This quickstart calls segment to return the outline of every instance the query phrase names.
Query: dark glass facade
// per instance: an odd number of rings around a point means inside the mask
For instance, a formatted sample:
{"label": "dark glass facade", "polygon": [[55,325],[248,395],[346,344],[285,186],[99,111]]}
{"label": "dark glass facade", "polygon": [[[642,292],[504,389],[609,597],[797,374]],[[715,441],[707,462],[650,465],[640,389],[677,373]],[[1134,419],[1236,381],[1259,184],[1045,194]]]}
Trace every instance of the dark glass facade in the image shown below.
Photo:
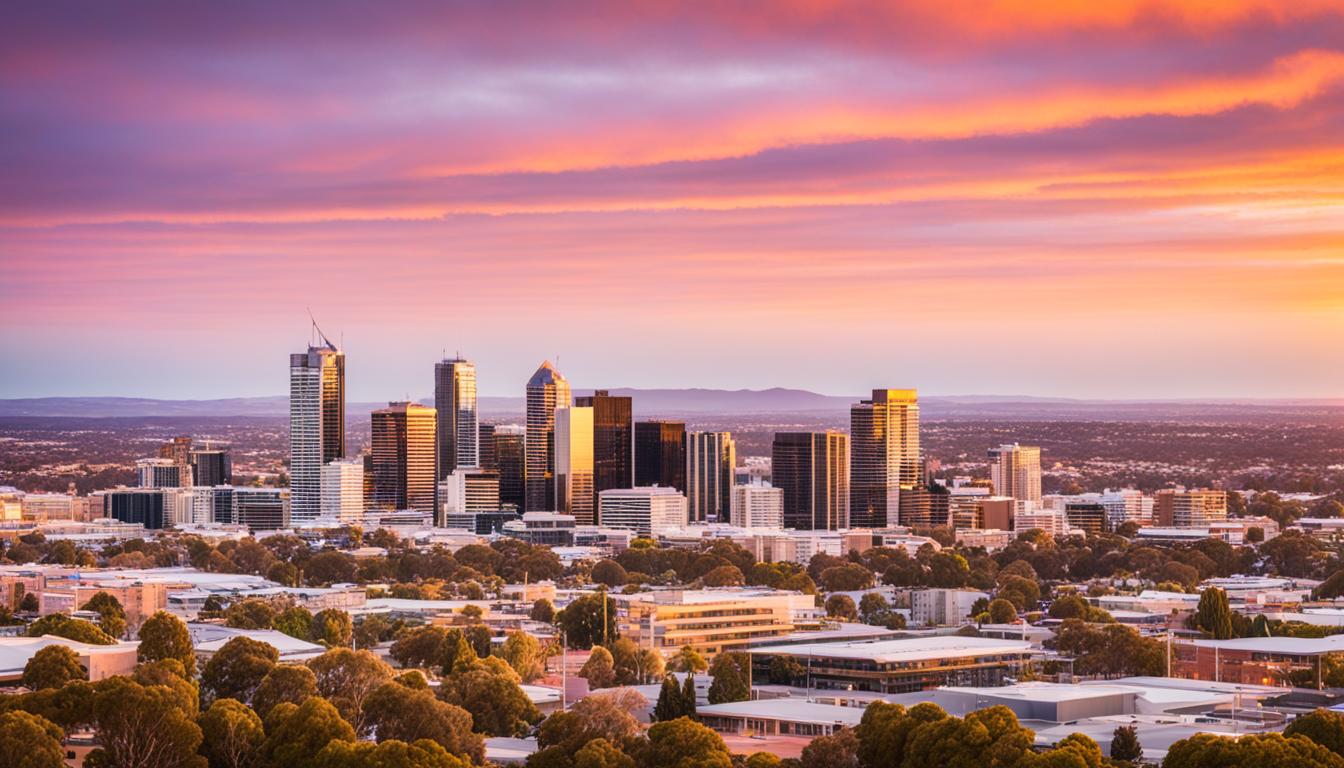
{"label": "dark glass facade", "polygon": [[579,407],[591,407],[593,411],[593,502],[595,510],[597,496],[603,490],[632,488],[634,484],[634,448],[632,410],[632,398],[628,396],[612,396],[605,390],[598,390],[591,396],[576,398],[575,405]]}
{"label": "dark glass facade", "polygon": [[156,530],[166,528],[169,522],[165,518],[165,500],[163,492],[126,491],[109,493],[107,499],[108,516],[121,522],[144,525],[145,529]]}
{"label": "dark glass facade", "polygon": [[686,493],[686,428],[684,422],[664,421],[647,421],[636,423],[634,429],[634,485],[638,487],[655,486],[670,487]]}
{"label": "dark glass facade", "polygon": [[191,461],[193,481],[193,485],[211,487],[221,485],[232,485],[232,477],[231,458],[227,448],[208,448],[191,451]]}
{"label": "dark glass facade", "polygon": [[772,446],[771,485],[783,490],[783,522],[785,527],[801,530],[837,530],[848,526],[848,489],[849,447],[848,438],[843,432],[776,432]]}

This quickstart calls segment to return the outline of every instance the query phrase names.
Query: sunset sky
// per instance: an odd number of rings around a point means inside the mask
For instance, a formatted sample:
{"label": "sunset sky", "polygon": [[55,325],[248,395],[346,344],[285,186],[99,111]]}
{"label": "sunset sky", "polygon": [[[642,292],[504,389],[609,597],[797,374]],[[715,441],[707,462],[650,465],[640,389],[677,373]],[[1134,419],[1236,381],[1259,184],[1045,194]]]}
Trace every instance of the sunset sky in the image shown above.
{"label": "sunset sky", "polygon": [[331,337],[343,337],[352,401],[429,395],[433,363],[446,348],[476,360],[484,394],[517,395],[540,360],[555,357],[575,387],[796,387],[843,395],[889,385],[934,394],[1010,394],[1114,397],[1344,397],[1344,6],[1339,0],[1151,2],[730,2],[496,3],[55,2],[10,3],[0,34],[0,397],[103,394],[196,399],[285,393],[287,355],[308,343],[308,307]]}

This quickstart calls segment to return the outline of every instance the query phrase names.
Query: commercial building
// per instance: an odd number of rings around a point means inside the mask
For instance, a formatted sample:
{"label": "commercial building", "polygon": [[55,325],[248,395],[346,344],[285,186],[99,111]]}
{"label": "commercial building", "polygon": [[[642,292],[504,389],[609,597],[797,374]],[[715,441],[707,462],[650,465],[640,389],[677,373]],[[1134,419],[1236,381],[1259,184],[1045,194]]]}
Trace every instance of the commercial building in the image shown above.
{"label": "commercial building", "polygon": [[94,682],[110,677],[122,675],[129,676],[137,666],[137,651],[138,643],[120,642],[114,645],[93,645],[50,635],[39,637],[0,637],[0,682],[9,685],[19,684],[26,666],[36,653],[47,646],[58,645],[68,648],[75,653],[89,680]]}
{"label": "commercial building", "polygon": [[1106,507],[1098,502],[1079,502],[1067,502],[1064,511],[1066,522],[1069,528],[1081,530],[1086,534],[1095,536],[1110,530],[1109,523],[1109,517]]}
{"label": "commercial building", "polygon": [[290,488],[292,492],[291,514],[296,521],[315,520],[321,513],[321,466],[345,456],[345,354],[324,338],[324,347],[308,347],[307,353],[290,354]]}
{"label": "commercial building", "polygon": [[881,528],[898,523],[900,491],[914,488],[922,481],[917,392],[912,389],[880,389],[872,391],[872,398],[851,406],[850,454],[850,494],[849,515],[851,527]]}
{"label": "commercial building", "polygon": [[525,445],[526,429],[518,425],[480,425],[481,469],[495,470],[499,474],[500,504],[502,508],[512,508],[521,514],[526,505],[526,488],[525,477],[526,455]]}
{"label": "commercial building", "polygon": [[522,540],[532,545],[556,547],[568,547],[574,545],[576,522],[572,515],[549,512],[527,512],[522,514],[521,519],[504,523],[502,531],[505,535]]}
{"label": "commercial building", "polygon": [[1160,527],[1193,528],[1207,527],[1214,523],[1227,521],[1227,499],[1226,492],[1217,490],[1164,489],[1157,492],[1154,499],[1154,525]]}
{"label": "commercial building", "polygon": [[919,691],[944,686],[996,686],[1017,675],[1034,653],[1028,642],[954,636],[935,636],[867,642],[846,642],[764,646],[749,649],[754,677],[768,680],[770,661],[779,656],[791,657],[803,667],[810,688],[898,693]]}
{"label": "commercial building", "polygon": [[734,486],[731,508],[731,517],[739,527],[751,529],[779,529],[784,527],[784,491],[779,488],[757,484],[748,484]]}
{"label": "commercial building", "polygon": [[554,444],[555,410],[560,407],[568,407],[571,403],[571,391],[568,382],[549,361],[544,361],[529,380],[526,387],[526,466],[525,470],[526,498],[525,511],[552,511],[556,510],[555,487],[555,448]]}
{"label": "commercial building", "polygon": [[696,716],[705,726],[722,733],[749,735],[758,738],[776,736],[816,737],[830,735],[841,728],[856,728],[860,722],[865,709],[860,706],[844,706],[791,698],[763,698],[751,700],[698,706]]}
{"label": "commercial building", "polygon": [[686,431],[684,422],[666,421],[645,421],[636,423],[634,427],[634,483],[635,487],[655,485],[674,488],[685,493],[687,489],[686,480]]}
{"label": "commercial building", "polygon": [[137,486],[143,488],[176,488],[184,485],[181,481],[182,474],[181,467],[170,458],[141,458],[136,461],[136,468]]}
{"label": "commercial building", "polygon": [[849,526],[849,484],[850,458],[849,435],[836,431],[819,432],[783,432],[774,434],[771,463],[771,484],[782,490],[784,527],[797,529],[839,530]]}
{"label": "commercial building", "polygon": [[1190,643],[1177,643],[1172,664],[1172,676],[1202,680],[1253,685],[1311,688],[1322,688],[1326,659],[1344,653],[1344,635],[1335,634],[1319,638],[1276,637],[1257,637],[1222,640],[1195,640]]}
{"label": "commercial building", "polygon": [[230,451],[228,446],[214,445],[207,444],[204,448],[193,448],[190,453],[190,464],[193,485],[209,487],[231,485],[233,481]]}
{"label": "commercial building", "polygon": [[1110,530],[1116,530],[1126,522],[1133,522],[1142,525],[1152,525],[1154,512],[1154,499],[1133,488],[1132,489],[1109,490],[1099,495],[1097,501],[1106,508],[1108,521]]}
{"label": "commercial building", "polygon": [[175,525],[173,500],[168,498],[175,492],[170,489],[158,488],[119,488],[111,491],[96,492],[95,497],[102,496],[106,516],[124,523],[143,525],[146,530],[160,530]]}
{"label": "commercial building", "polygon": [[988,451],[991,481],[996,494],[1022,501],[1039,503],[1042,497],[1041,488],[1041,475],[1040,448],[1035,446],[1022,446],[1015,443],[1001,445]]}
{"label": "commercial building", "polygon": [[521,514],[515,511],[507,511],[449,512],[444,512],[443,527],[470,531],[478,535],[485,536],[504,532],[504,525],[509,522],[521,520]]}
{"label": "commercial building", "polygon": [[[439,494],[442,515],[485,513],[500,511],[499,474],[494,470],[458,468],[439,483]],[[517,517],[517,512],[509,512],[513,517]]]}
{"label": "commercial building", "polygon": [[632,414],[632,398],[628,396],[613,396],[606,390],[596,390],[592,396],[576,397],[575,406],[590,408],[592,412],[592,441],[593,493],[598,494],[605,490],[629,488],[636,485],[634,478],[634,438]]}
{"label": "commercial building", "polygon": [[472,363],[458,356],[435,363],[436,456],[437,460],[436,480],[441,481],[457,468],[472,468],[480,466],[479,435],[476,368]]}
{"label": "commercial building", "polygon": [[362,459],[337,459],[322,466],[321,473],[321,514],[322,518],[353,522],[361,518],[365,512],[364,503],[364,463]]}
{"label": "commercial building", "polygon": [[372,415],[372,433],[373,507],[383,511],[412,510],[435,517],[436,473],[436,410],[432,408],[409,402],[393,402],[386,408],[374,411]]}
{"label": "commercial building", "polygon": [[592,407],[565,406],[555,409],[553,440],[554,446],[555,510],[575,517],[579,525],[591,525],[596,523],[596,496],[594,488],[594,412]]}
{"label": "commercial building", "polygon": [[291,489],[255,487],[235,487],[233,495],[232,523],[243,525],[253,532],[264,530],[279,530],[289,528],[292,522],[292,493]]}
{"label": "commercial building", "polygon": [[1039,509],[1027,509],[1016,512],[1012,530],[1019,531],[1038,529],[1053,536],[1064,535],[1068,529],[1067,519],[1064,512]]}
{"label": "commercial building", "polygon": [[676,590],[638,593],[630,595],[611,595],[617,606],[617,624],[621,637],[632,639],[638,647],[652,649],[670,655],[686,645],[709,658],[723,651],[743,650],[753,643],[787,634],[794,630],[794,610],[812,602],[812,597],[796,593],[759,590],[730,589],[726,590]]}
{"label": "commercial building", "polygon": [[653,536],[666,529],[687,525],[687,501],[684,495],[672,488],[656,487],[643,487],[628,489],[609,489],[599,493],[599,518],[603,527],[637,531],[642,536]]}
{"label": "commercial building", "polygon": [[970,590],[937,588],[911,591],[911,615],[912,623],[918,626],[936,626],[959,625],[965,622],[971,616],[972,606],[979,600],[989,598],[986,593]]}
{"label": "commercial building", "polygon": [[177,436],[159,446],[158,457],[171,461],[178,469],[177,476],[178,480],[177,487],[186,487],[195,484],[193,476],[190,455],[192,448],[192,438],[188,436]]}
{"label": "commercial building", "polygon": [[729,432],[688,432],[687,436],[686,465],[687,496],[690,519],[694,522],[730,522],[731,498],[736,460],[736,444]]}
{"label": "commercial building", "polygon": [[21,513],[21,519],[31,521],[66,520],[87,521],[90,515],[88,497],[81,497],[68,494],[45,493],[20,494],[19,504]]}
{"label": "commercial building", "polygon": [[219,485],[217,486],[196,486],[188,489],[191,499],[190,504],[191,510],[188,518],[191,524],[199,526],[222,524],[231,524],[233,520],[233,503],[234,487],[229,485]]}

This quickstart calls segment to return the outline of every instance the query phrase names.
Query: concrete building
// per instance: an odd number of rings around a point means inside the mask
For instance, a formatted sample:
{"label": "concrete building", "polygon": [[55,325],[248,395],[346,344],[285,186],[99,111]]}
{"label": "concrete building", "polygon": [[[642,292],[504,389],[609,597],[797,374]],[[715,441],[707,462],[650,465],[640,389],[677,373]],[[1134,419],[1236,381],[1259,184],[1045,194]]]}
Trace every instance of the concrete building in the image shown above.
{"label": "concrete building", "polygon": [[731,502],[731,492],[735,481],[736,445],[730,432],[688,432],[687,436],[686,469],[687,496],[690,520],[697,522],[730,522]]}
{"label": "concrete building", "polygon": [[667,529],[687,525],[687,499],[674,488],[652,487],[603,490],[599,496],[599,518],[603,527],[637,531],[642,536],[653,536]]}
{"label": "concrete building", "polygon": [[850,453],[850,526],[879,528],[898,523],[899,495],[903,489],[912,489],[922,481],[919,433],[919,410],[916,390],[881,389],[872,391],[872,398],[851,406]]}
{"label": "concrete building", "polygon": [[766,590],[726,589],[722,590],[672,590],[621,595],[611,594],[617,605],[617,623],[621,637],[628,638],[641,648],[650,648],[669,656],[688,645],[709,659],[723,651],[742,650],[753,643],[794,631],[794,611],[804,604],[811,605],[812,596]]}
{"label": "concrete building", "polygon": [[345,456],[345,355],[323,337],[324,345],[320,347],[309,347],[307,353],[290,354],[290,488],[292,492],[292,514],[295,520],[304,521],[315,519],[321,514],[321,466]]}
{"label": "concrete building", "polygon": [[731,518],[741,527],[752,529],[779,529],[784,527],[784,491],[779,488],[763,485],[755,485],[747,484],[734,486],[731,508]]}
{"label": "concrete building", "polygon": [[181,477],[181,468],[174,460],[167,458],[141,458],[136,461],[136,468],[137,486],[141,488],[174,488],[182,486]]}
{"label": "concrete building", "polygon": [[529,544],[556,547],[565,547],[572,546],[574,542],[576,522],[574,516],[551,512],[527,512],[522,514],[520,520],[504,523],[502,530],[505,535],[525,541]]}
{"label": "concrete building", "polygon": [[[440,515],[468,514],[494,512],[500,511],[499,473],[493,470],[458,468],[439,483]],[[517,517],[517,512],[509,512],[513,517]]]}
{"label": "concrete building", "polygon": [[911,592],[911,613],[912,623],[919,626],[935,626],[960,625],[970,618],[972,607],[977,600],[988,599],[988,595],[980,591],[936,588],[932,589],[916,590]]}
{"label": "concrete building", "polygon": [[1001,445],[988,451],[991,481],[996,494],[1023,501],[1040,503],[1041,499],[1041,475],[1040,448],[1035,446],[1022,446],[1014,443]]}
{"label": "concrete building", "polygon": [[231,485],[233,481],[230,451],[228,445],[208,444],[200,448],[193,448],[190,453],[190,467],[192,475],[192,485],[210,487],[225,485]]}
{"label": "concrete building", "polygon": [[501,507],[510,507],[520,513],[524,510],[526,502],[525,468],[526,464],[526,428],[519,425],[480,425],[481,468],[498,472],[499,476]]}
{"label": "concrete building", "polygon": [[323,465],[321,472],[321,514],[323,518],[352,522],[359,520],[364,515],[364,463],[361,458],[335,460]]}
{"label": "concrete building", "polygon": [[1028,642],[954,636],[935,636],[870,642],[846,642],[764,646],[749,649],[754,678],[768,680],[770,663],[776,656],[790,656],[803,667],[808,687],[812,689],[833,689],[890,693],[912,692],[953,685],[993,686],[1002,684],[1007,677],[1015,677],[1034,653]]}
{"label": "concrete building", "polygon": [[1191,528],[1207,527],[1212,524],[1227,520],[1227,499],[1226,492],[1218,490],[1163,489],[1157,492],[1154,498],[1154,525],[1160,527]]}
{"label": "concrete building", "polygon": [[255,487],[235,487],[233,495],[232,523],[243,525],[253,532],[267,530],[279,530],[289,528],[292,522],[292,497],[290,489]]}
{"label": "concrete building", "polygon": [[47,635],[40,637],[0,637],[0,684],[17,685],[21,679],[26,665],[39,650],[54,645],[59,645],[70,649],[75,653],[89,680],[94,682],[110,677],[121,675],[130,676],[137,664],[137,651],[138,643],[120,642],[114,645],[96,645],[74,641],[61,637]]}
{"label": "concrete building", "polygon": [[436,457],[436,481],[442,481],[457,468],[473,468],[480,466],[479,427],[477,408],[477,380],[475,365],[459,356],[435,363]]}
{"label": "concrete building", "polygon": [[591,396],[575,397],[575,407],[590,408],[592,412],[592,456],[593,490],[594,496],[606,490],[635,487],[634,433],[632,415],[632,398],[628,396],[613,396],[606,390],[596,390]]}

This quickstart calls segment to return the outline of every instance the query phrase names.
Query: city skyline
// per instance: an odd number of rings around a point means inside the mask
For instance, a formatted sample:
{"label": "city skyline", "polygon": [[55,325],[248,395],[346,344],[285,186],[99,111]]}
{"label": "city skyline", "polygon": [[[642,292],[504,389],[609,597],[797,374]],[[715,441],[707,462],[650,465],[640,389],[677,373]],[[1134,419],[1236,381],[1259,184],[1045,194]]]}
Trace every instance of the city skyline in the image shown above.
{"label": "city skyline", "polygon": [[[909,380],[929,395],[978,393],[1117,398],[1339,397],[1344,360],[1328,353],[1344,330],[1339,161],[1344,133],[1344,11],[1337,2],[1037,5],[1003,1],[969,14],[929,3],[831,4],[776,3],[768,14],[734,2],[696,8],[644,3],[506,7],[405,4],[398,13],[310,12],[267,4],[148,3],[115,11],[97,4],[29,4],[13,10],[0,66],[0,128],[11,140],[0,154],[0,355],[7,361],[0,397],[82,395],[208,398],[282,393],[270,362],[296,347],[307,305],[329,330],[344,329],[351,399],[377,402],[419,387],[427,363],[456,348],[480,366],[482,394],[511,393],[535,360],[560,356],[576,381],[611,386],[797,387],[838,395]],[[230,363],[229,377],[168,355],[205,340]],[[902,328],[900,349],[873,350],[870,329]]]}

